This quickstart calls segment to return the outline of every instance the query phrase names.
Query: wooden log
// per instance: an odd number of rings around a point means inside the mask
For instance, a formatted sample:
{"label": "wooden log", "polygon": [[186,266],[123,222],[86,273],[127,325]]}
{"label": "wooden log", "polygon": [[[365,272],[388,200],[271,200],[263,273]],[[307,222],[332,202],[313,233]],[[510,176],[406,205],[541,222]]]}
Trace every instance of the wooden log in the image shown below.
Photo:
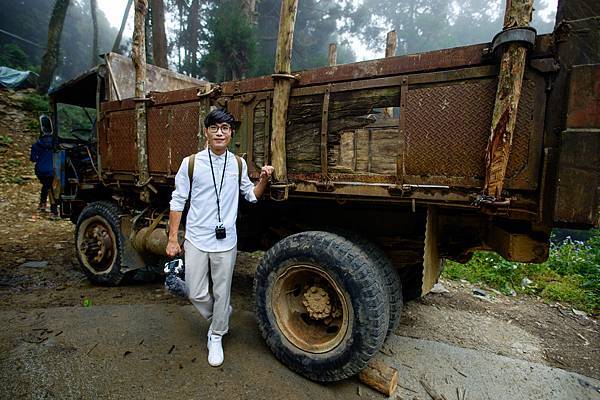
{"label": "wooden log", "polygon": [[328,65],[331,66],[335,66],[337,62],[337,44],[335,43],[331,43],[329,44],[328,55]]}
{"label": "wooden log", "polygon": [[298,0],[283,0],[281,6],[280,20],[275,63],[275,75],[281,75],[278,77],[274,76],[273,108],[272,117],[271,160],[274,170],[274,178],[275,182],[280,182],[287,183],[286,144],[286,124],[290,92],[293,79],[282,77],[291,73],[291,61],[293,37],[294,28],[297,10]]}
{"label": "wooden log", "polygon": [[[132,57],[135,73],[135,98],[138,100],[135,107],[136,115],[136,140],[138,172],[138,184],[142,186],[148,183],[149,179],[148,157],[147,146],[147,135],[146,104],[144,100],[146,93],[145,89],[146,75],[145,26],[145,16],[148,8],[148,4],[147,0],[136,0],[135,7]],[[149,192],[145,189],[140,196],[143,201],[149,201]]]}
{"label": "wooden log", "polygon": [[[502,55],[490,135],[486,151],[486,174],[484,188],[484,194],[498,199],[502,198],[502,190],[508,164],[516,120],[519,101],[521,94],[523,77],[526,66],[526,49],[522,44],[512,43],[507,46]],[[504,24],[504,29],[528,26],[532,16],[533,0],[507,0]]]}
{"label": "wooden log", "polygon": [[[397,35],[395,29],[387,33],[386,42],[385,56],[386,58],[395,56],[397,45]],[[389,107],[384,109],[383,116],[385,118],[393,118],[393,107]]]}
{"label": "wooden log", "polygon": [[359,373],[359,377],[360,381],[387,396],[392,396],[397,387],[398,381],[398,372],[394,367],[389,366],[379,359],[372,359],[364,370]]}
{"label": "wooden log", "polygon": [[144,26],[146,13],[148,8],[148,0],[136,0],[135,3],[134,26],[132,49],[132,57],[135,73],[135,98],[141,98],[145,97],[146,66],[145,49],[145,30]]}

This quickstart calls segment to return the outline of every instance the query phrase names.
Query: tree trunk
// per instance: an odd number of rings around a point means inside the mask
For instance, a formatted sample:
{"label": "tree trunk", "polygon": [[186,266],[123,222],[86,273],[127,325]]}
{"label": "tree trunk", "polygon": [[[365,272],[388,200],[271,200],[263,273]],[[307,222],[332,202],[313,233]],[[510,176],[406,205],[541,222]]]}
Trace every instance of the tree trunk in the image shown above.
{"label": "tree trunk", "polygon": [[37,89],[39,93],[46,94],[51,84],[55,70],[57,65],[60,42],[64,21],[70,0],[56,0],[50,20],[49,24],[47,49],[43,57],[41,70]]}
{"label": "tree trunk", "polygon": [[117,35],[114,43],[112,48],[112,52],[118,53],[121,44],[122,36],[125,27],[127,22],[128,17],[133,1],[134,0],[128,0],[123,16],[120,28]]}
{"label": "tree trunk", "polygon": [[255,24],[256,22],[256,0],[242,0],[242,9],[248,20],[250,24]]}
{"label": "tree trunk", "polygon": [[152,44],[154,65],[167,69],[168,69],[167,50],[167,40],[165,30],[165,26],[164,5],[163,0],[152,0]]}
{"label": "tree trunk", "polygon": [[93,67],[97,64],[98,60],[98,52],[99,54],[98,45],[98,33],[97,10],[97,0],[90,0],[90,8],[92,20],[93,30],[93,38],[92,49],[91,66]]}
{"label": "tree trunk", "polygon": [[[284,77],[274,77],[273,111],[272,116],[271,160],[274,168],[274,181],[280,183],[287,183],[286,148],[285,140],[286,136],[286,124],[288,107],[292,81],[291,79]],[[275,63],[275,74],[288,75],[291,73],[291,59],[294,27],[297,11],[298,0],[283,0],[281,6],[280,20]]]}
{"label": "tree trunk", "polygon": [[[146,63],[154,64],[153,53],[153,42],[152,38],[153,38],[152,32],[151,21],[152,8],[148,7],[145,15],[144,22],[145,48],[145,53]],[[146,0],[147,5],[149,0]]]}
{"label": "tree trunk", "polygon": [[198,49],[198,36],[199,26],[198,22],[199,6],[199,0],[192,0],[188,17],[188,23],[187,48],[189,52],[190,69],[187,73],[193,74],[197,71],[197,67],[198,61],[197,57]]}

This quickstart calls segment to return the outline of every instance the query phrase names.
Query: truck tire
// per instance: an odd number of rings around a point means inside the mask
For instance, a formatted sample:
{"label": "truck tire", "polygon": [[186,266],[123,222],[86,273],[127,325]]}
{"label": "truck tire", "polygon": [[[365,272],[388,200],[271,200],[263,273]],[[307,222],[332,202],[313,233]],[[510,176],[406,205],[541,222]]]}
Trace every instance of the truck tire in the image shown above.
{"label": "truck tire", "polygon": [[119,217],[121,210],[116,204],[105,201],[90,203],[81,213],[77,221],[75,232],[76,255],[83,271],[91,281],[98,284],[114,286],[120,284],[125,275],[121,270],[121,261],[124,242],[120,227]]}
{"label": "truck tire", "polygon": [[385,287],[390,310],[390,319],[387,331],[386,338],[395,332],[400,322],[400,317],[402,313],[402,284],[400,281],[400,276],[388,256],[374,243],[357,235],[348,238],[363,250],[371,260],[371,261],[380,271]]}
{"label": "truck tire", "polygon": [[325,382],[341,380],[360,372],[381,347],[384,342],[389,320],[383,284],[375,266],[358,246],[339,235],[318,231],[308,231],[286,237],[266,252],[258,267],[254,281],[257,320],[261,334],[277,358],[291,369],[312,380]]}
{"label": "truck tire", "polygon": [[385,288],[386,295],[389,306],[389,320],[386,338],[393,334],[397,328],[400,320],[403,304],[403,299],[402,284],[399,275],[388,256],[384,252],[381,248],[371,241],[351,232],[341,232],[340,235],[351,241],[363,250],[380,272]]}

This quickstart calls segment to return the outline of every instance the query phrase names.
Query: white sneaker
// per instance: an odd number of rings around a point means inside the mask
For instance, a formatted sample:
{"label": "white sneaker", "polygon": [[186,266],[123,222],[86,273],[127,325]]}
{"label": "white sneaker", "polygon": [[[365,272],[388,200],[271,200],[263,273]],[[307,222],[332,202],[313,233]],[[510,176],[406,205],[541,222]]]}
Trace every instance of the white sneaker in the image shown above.
{"label": "white sneaker", "polygon": [[211,366],[216,367],[221,366],[224,360],[224,355],[222,345],[222,335],[211,334],[208,339],[207,345],[208,349],[208,362]]}

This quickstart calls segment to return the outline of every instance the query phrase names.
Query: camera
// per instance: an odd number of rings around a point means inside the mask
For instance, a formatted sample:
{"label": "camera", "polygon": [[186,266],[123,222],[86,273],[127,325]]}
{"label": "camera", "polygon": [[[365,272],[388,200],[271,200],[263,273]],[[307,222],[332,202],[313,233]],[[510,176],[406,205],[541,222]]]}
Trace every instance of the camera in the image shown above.
{"label": "camera", "polygon": [[215,231],[216,239],[225,239],[226,237],[226,229],[221,225],[215,227]]}

